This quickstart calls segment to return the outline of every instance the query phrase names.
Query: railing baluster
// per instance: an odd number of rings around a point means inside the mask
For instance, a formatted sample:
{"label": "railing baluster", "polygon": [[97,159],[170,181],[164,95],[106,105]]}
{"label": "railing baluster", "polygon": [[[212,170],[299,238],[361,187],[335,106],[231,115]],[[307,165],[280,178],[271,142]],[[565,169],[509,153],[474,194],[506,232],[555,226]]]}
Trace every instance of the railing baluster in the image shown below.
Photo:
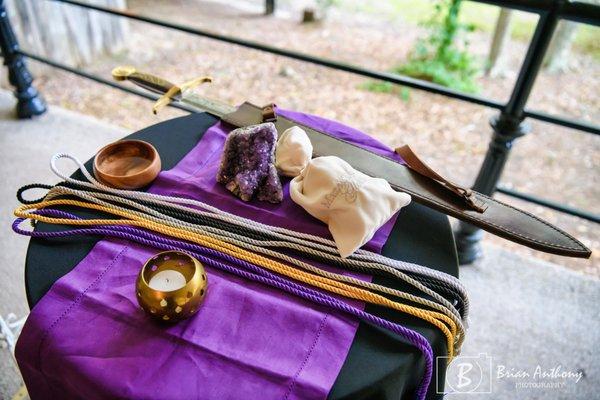
{"label": "railing baluster", "polygon": [[[562,1],[557,1],[553,10],[541,13],[536,28],[510,99],[498,117],[492,118],[491,123],[494,133],[481,168],[473,186],[474,190],[489,195],[494,193],[515,140],[530,131],[529,126],[524,120],[524,110],[525,106],[557,24]],[[468,264],[481,256],[482,252],[480,241],[483,234],[481,230],[469,224],[461,222],[456,235],[457,246],[460,264]]]}
{"label": "railing baluster", "polygon": [[4,59],[4,63],[7,67],[10,84],[15,87],[15,96],[18,100],[16,109],[18,118],[23,119],[43,114],[46,110],[46,104],[36,89],[32,86],[33,78],[27,68],[23,57],[19,52],[19,47],[9,19],[4,0],[0,0],[0,47]]}

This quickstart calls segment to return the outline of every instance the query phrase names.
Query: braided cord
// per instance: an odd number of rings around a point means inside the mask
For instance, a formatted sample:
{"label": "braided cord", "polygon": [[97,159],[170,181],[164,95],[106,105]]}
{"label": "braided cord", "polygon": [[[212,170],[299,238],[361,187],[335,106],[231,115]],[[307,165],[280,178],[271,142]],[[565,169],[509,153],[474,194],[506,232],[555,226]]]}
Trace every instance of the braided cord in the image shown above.
{"label": "braided cord", "polygon": [[34,200],[27,200],[23,197],[23,193],[28,190],[33,189],[44,189],[51,190],[54,186],[46,184],[34,183],[33,184],[25,185],[18,189],[16,193],[17,200],[22,204],[32,204],[40,202],[45,198],[45,196]]}
{"label": "braided cord", "polygon": [[[314,243],[319,243],[327,246],[335,252],[336,247],[334,242],[328,239],[283,228],[264,224],[228,213],[217,208],[199,201],[187,198],[167,196],[143,192],[130,191],[111,188],[97,181],[77,158],[68,154],[60,153],[53,156],[50,163],[52,169],[55,174],[71,184],[92,189],[98,189],[132,199],[144,199],[149,201],[158,200],[173,204],[185,205],[202,208],[211,212],[224,219],[228,219],[241,226],[256,227],[267,231],[279,233],[291,238],[304,239]],[[456,291],[460,292],[465,301],[463,305],[463,315],[466,320],[468,313],[468,297],[466,291],[458,279],[442,272],[414,264],[396,260],[392,260],[378,254],[361,249],[349,257],[386,264],[386,261],[396,268],[435,278],[439,281],[453,287]],[[69,159],[75,163],[89,182],[79,181],[61,173],[56,166],[56,162],[63,158]]]}
{"label": "braided cord", "polygon": [[[138,208],[151,214],[151,217],[133,210],[128,210],[100,200],[89,193],[57,186],[56,190],[51,191],[46,198],[50,199],[55,198],[57,194],[71,194],[107,207],[131,213],[151,220],[158,223],[164,223],[170,226],[189,230],[242,247],[248,250],[262,253],[280,259],[323,276],[401,298],[436,309],[450,318],[454,324],[450,326],[452,333],[456,339],[456,344],[459,348],[464,336],[464,327],[456,311],[452,305],[446,302],[446,306],[414,295],[340,274],[332,273],[276,251],[269,250],[261,246],[270,246],[272,242],[259,241],[236,234],[229,231],[195,225],[165,215],[132,201],[114,196],[100,194],[101,197]],[[435,297],[442,297],[406,275],[403,279],[420,289],[424,289],[427,294],[431,293]],[[299,249],[297,245],[290,248]]]}
{"label": "braided cord", "polygon": [[[294,238],[267,231],[251,230],[234,222],[222,221],[221,216],[158,200],[137,200],[133,202],[127,199],[95,191],[80,191],[62,186],[56,186],[50,190],[47,199],[53,198],[60,194],[67,193],[98,202],[90,197],[108,199],[114,202],[127,205],[133,208],[137,208],[163,219],[166,213],[176,217],[174,221],[183,222],[188,221],[197,224],[199,223],[219,227],[228,232],[240,232],[235,238],[264,247],[275,247],[288,248],[321,261],[325,261],[334,265],[369,273],[384,274],[407,282],[443,304],[458,317],[460,317],[456,309],[461,309],[465,321],[468,313],[468,300],[464,294],[464,289],[456,291],[456,285],[449,285],[446,281],[417,274],[416,276],[421,282],[414,279],[392,266],[370,261],[346,259],[340,257],[336,250],[317,244],[319,250],[311,249],[311,242],[302,241],[298,243],[293,243]],[[431,289],[432,288],[451,297],[456,304],[450,303]],[[267,241],[263,240],[259,242],[254,238],[262,238],[266,236],[280,238],[282,241]],[[395,261],[382,256],[379,260],[393,265]],[[154,203],[154,209],[141,205],[140,201],[146,204]],[[331,255],[330,250],[336,253]]]}
{"label": "braided cord", "polygon": [[[454,335],[443,322],[456,329],[454,322],[444,314],[414,307],[393,301],[383,296],[335,280],[301,271],[287,265],[250,252],[220,240],[177,228],[170,227],[130,213],[95,204],[63,199],[65,200],[52,200],[30,205],[23,205],[15,210],[15,216],[29,218],[48,223],[57,224],[86,225],[133,225],[192,242],[198,243],[252,263],[262,266],[270,270],[319,288],[347,297],[380,305],[403,312],[424,320],[435,326],[443,332],[447,339],[448,353],[450,357],[454,357]],[[103,219],[73,220],[66,218],[54,218],[27,213],[26,210],[37,209],[55,205],[69,205],[101,211],[129,219]]]}
{"label": "braided cord", "polygon": [[[109,236],[133,241],[145,245],[164,250],[171,250],[175,249],[189,252],[203,263],[208,266],[277,288],[296,296],[354,316],[364,321],[391,331],[402,337],[419,350],[425,358],[425,373],[417,389],[416,394],[417,399],[421,400],[425,398],[433,373],[433,352],[428,341],[419,333],[351,306],[328,295],[292,282],[249,263],[204,247],[172,239],[164,238],[136,228],[124,226],[100,226],[93,228],[81,229],[53,232],[35,232],[22,230],[19,226],[26,218],[19,218],[14,221],[12,228],[15,232],[27,236],[47,238],[86,235],[98,235]],[[56,210],[40,210],[35,213],[50,215],[57,215],[69,218],[75,216]],[[227,264],[219,262],[205,255],[224,257],[233,264],[245,269],[243,270]]]}

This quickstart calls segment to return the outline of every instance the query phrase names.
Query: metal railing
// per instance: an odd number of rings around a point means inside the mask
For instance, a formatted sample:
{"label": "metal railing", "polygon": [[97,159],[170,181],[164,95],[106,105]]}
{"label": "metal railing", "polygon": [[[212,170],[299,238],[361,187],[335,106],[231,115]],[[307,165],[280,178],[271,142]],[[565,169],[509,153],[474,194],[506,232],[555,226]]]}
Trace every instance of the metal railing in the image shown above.
{"label": "metal railing", "polygon": [[[358,66],[236,37],[219,34],[203,29],[162,20],[130,12],[87,3],[76,0],[52,0],[142,22],[265,52],[412,88],[499,110],[499,115],[490,120],[494,133],[483,163],[473,186],[474,190],[490,195],[497,191],[507,195],[598,223],[600,219],[599,215],[497,185],[515,139],[530,132],[526,119],[533,119],[596,135],[600,134],[600,127],[583,121],[578,121],[524,108],[559,20],[563,19],[599,26],[600,22],[600,6],[579,1],[551,0],[472,0],[476,2],[535,13],[540,16],[509,100],[505,103],[483,97],[460,92],[425,81],[390,73],[371,70]],[[17,109],[19,118],[27,118],[46,112],[45,104],[32,84],[32,79],[24,63],[25,57],[145,98],[154,99],[153,95],[129,88],[100,77],[20,49],[9,22],[3,0],[0,0],[0,48],[9,71],[9,80],[16,89],[15,94],[18,100]],[[456,234],[461,264],[471,262],[479,256],[481,251],[479,242],[482,232],[474,226],[462,222]],[[275,0],[265,0],[265,14],[272,14],[275,8]],[[193,111],[184,106],[174,105],[184,110]]]}

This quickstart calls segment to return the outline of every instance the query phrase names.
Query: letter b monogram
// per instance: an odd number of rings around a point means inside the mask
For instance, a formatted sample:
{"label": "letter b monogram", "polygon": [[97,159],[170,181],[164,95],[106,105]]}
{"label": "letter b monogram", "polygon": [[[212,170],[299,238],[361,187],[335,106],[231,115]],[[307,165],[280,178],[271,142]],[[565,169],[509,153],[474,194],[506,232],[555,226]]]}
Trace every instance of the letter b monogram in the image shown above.
{"label": "letter b monogram", "polygon": [[472,381],[468,376],[466,376],[473,368],[473,367],[472,363],[459,363],[457,366],[458,370],[458,374],[457,376],[458,380],[457,385],[457,389],[460,389],[465,387],[471,385]]}

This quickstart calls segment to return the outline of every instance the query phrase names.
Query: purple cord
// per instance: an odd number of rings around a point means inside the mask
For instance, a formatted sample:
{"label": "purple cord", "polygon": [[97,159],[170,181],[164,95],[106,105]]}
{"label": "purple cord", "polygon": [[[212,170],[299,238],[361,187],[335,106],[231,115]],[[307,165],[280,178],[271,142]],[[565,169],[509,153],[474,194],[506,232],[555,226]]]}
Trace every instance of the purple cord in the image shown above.
{"label": "purple cord", "polygon": [[[389,330],[403,337],[422,352],[426,360],[425,373],[416,392],[417,399],[421,400],[425,398],[433,374],[433,352],[428,341],[419,333],[351,306],[328,295],[293,282],[267,271],[260,267],[216,250],[180,240],[170,239],[132,226],[116,225],[105,225],[88,228],[74,229],[56,232],[37,232],[24,230],[18,227],[26,218],[17,218],[12,225],[12,230],[19,234],[33,237],[46,238],[66,237],[81,235],[105,235],[133,241],[149,246],[165,250],[179,249],[188,251],[206,265],[252,280],[271,286],[308,300],[349,314],[371,323]],[[52,209],[43,209],[35,212],[36,214],[71,219],[82,219],[74,215],[63,211]],[[246,270],[243,270],[220,262],[206,256],[218,257]]]}

